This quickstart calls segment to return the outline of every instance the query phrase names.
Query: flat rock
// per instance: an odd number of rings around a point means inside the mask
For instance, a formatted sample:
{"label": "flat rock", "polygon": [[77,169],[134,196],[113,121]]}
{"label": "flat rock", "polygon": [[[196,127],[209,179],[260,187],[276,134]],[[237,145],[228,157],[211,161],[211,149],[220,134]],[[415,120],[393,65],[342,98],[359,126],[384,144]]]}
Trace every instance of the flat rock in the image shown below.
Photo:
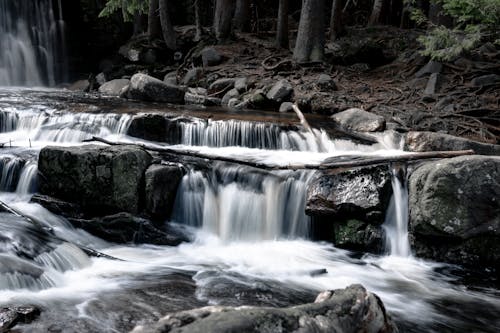
{"label": "flat rock", "polygon": [[181,88],[177,86],[165,83],[165,82],[142,73],[139,73],[132,76],[128,92],[128,96],[133,99],[157,102],[163,102],[177,104],[182,104],[184,101],[184,97],[185,91]]}
{"label": "flat rock", "polygon": [[117,79],[106,82],[99,87],[99,92],[102,94],[112,96],[120,96],[122,90],[130,84],[130,80],[126,79]]}
{"label": "flat rock", "polygon": [[339,125],[344,128],[349,130],[363,132],[375,132],[384,131],[386,126],[386,122],[384,117],[376,115],[372,113],[356,108],[352,108],[335,114],[330,118],[333,120]]}

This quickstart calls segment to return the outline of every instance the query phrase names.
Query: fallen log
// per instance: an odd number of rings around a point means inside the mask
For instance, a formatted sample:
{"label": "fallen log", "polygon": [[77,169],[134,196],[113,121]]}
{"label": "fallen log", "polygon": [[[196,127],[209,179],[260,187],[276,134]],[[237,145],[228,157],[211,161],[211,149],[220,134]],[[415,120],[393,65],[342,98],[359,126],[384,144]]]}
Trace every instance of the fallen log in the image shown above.
{"label": "fallen log", "polygon": [[160,147],[144,144],[120,142],[115,142],[97,137],[93,137],[83,142],[98,142],[110,145],[134,145],[150,151],[197,158],[220,162],[224,162],[238,164],[266,170],[329,170],[343,168],[357,167],[373,165],[386,164],[397,162],[406,162],[420,160],[442,158],[449,158],[474,154],[474,150],[450,151],[420,152],[407,153],[391,156],[361,156],[345,155],[332,157],[326,162],[318,164],[299,164],[279,165],[247,160],[243,160],[235,158],[222,156],[214,156],[194,151],[183,149],[176,149],[164,147]]}

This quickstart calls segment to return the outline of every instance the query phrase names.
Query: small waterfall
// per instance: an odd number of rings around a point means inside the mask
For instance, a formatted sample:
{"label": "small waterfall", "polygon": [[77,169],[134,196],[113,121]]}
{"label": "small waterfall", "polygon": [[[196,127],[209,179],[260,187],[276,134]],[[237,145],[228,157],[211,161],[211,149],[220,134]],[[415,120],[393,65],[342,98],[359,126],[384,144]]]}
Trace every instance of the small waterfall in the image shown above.
{"label": "small waterfall", "polygon": [[393,195],[390,201],[386,216],[386,219],[383,226],[385,231],[386,239],[386,250],[390,255],[404,257],[412,256],[408,236],[408,219],[409,215],[408,202],[408,191],[406,181],[406,166],[391,165],[390,168],[392,176],[392,181]]}
{"label": "small waterfall", "polygon": [[52,85],[63,80],[66,72],[66,57],[64,47],[64,25],[62,14],[61,1],[58,2],[59,8],[55,14],[52,4],[52,0],[0,0],[0,86],[29,86]]}
{"label": "small waterfall", "polygon": [[184,177],[178,192],[173,217],[175,221],[198,227],[217,235],[224,240],[265,240],[292,237],[307,237],[309,230],[309,219],[305,214],[305,199],[307,183],[313,174],[296,172],[261,173],[246,167],[232,167],[225,165],[210,174],[206,174],[200,171],[191,171]]}
{"label": "small waterfall", "polygon": [[0,176],[1,174],[0,183],[0,191],[7,192],[13,192],[16,188],[21,174],[25,163],[23,159],[13,156],[0,156]]}
{"label": "small waterfall", "polygon": [[36,192],[37,186],[37,181],[38,167],[36,162],[31,162],[26,164],[23,169],[18,182],[16,189],[16,193],[20,195],[26,195],[31,194]]}

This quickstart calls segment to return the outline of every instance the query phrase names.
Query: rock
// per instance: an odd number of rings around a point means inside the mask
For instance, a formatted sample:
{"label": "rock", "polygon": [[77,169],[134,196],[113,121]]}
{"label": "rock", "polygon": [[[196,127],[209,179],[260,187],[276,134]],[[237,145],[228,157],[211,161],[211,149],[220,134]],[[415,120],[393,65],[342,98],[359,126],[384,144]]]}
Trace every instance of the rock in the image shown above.
{"label": "rock", "polygon": [[293,103],[289,102],[285,102],[280,105],[279,112],[284,112],[282,113],[289,112],[293,112]]}
{"label": "rock", "polygon": [[34,194],[30,200],[30,202],[38,204],[57,215],[68,217],[81,218],[85,215],[82,213],[82,209],[79,205],[45,195],[38,194]]}
{"label": "rock", "polygon": [[235,84],[236,79],[232,78],[223,78],[215,81],[209,86],[208,90],[208,94],[212,95],[217,94],[221,96],[224,93],[231,89],[233,89]]}
{"label": "rock", "polygon": [[201,55],[202,61],[204,67],[211,66],[215,66],[220,64],[223,60],[222,56],[219,53],[215,48],[211,47],[206,47],[201,51]]}
{"label": "rock", "polygon": [[289,81],[284,79],[283,79],[274,84],[271,89],[270,89],[266,95],[267,99],[272,101],[276,103],[281,103],[287,101],[289,101],[293,93],[293,88]]}
{"label": "rock", "polygon": [[189,87],[193,86],[197,86],[200,80],[202,79],[203,75],[203,69],[198,67],[191,69],[187,72],[182,80],[182,85],[189,86]]}
{"label": "rock", "polygon": [[101,85],[99,89],[99,92],[105,95],[114,96],[120,96],[120,93],[121,95],[123,89],[129,85],[130,81],[131,80],[125,79],[116,79],[107,82]]}
{"label": "rock", "polygon": [[336,84],[335,83],[331,76],[326,74],[320,74],[318,78],[317,83],[318,88],[322,91],[326,91],[337,90]]}
{"label": "rock", "polygon": [[331,118],[339,125],[344,128],[349,130],[363,132],[379,132],[385,130],[386,122],[384,117],[376,115],[372,113],[356,108],[353,108],[334,114]]}
{"label": "rock", "polygon": [[88,92],[90,88],[90,84],[88,80],[78,80],[69,86],[68,89],[72,91],[81,91]]}
{"label": "rock", "polygon": [[140,58],[141,51],[132,47],[129,45],[124,45],[119,48],[119,49],[118,53],[124,57],[126,59],[132,62],[139,62]]}
{"label": "rock", "polygon": [[31,322],[37,318],[40,314],[40,310],[33,306],[22,306],[18,307],[8,307],[0,308],[0,332],[11,332],[10,328],[12,328],[18,324],[27,324]]}
{"label": "rock", "polygon": [[496,145],[478,142],[446,134],[433,132],[408,132],[405,137],[405,149],[414,152],[439,151],[475,150],[473,151],[477,154],[484,155],[500,155],[500,145]]}
{"label": "rock", "polygon": [[183,242],[189,240],[183,235],[171,227],[167,232],[154,226],[152,222],[146,219],[134,216],[128,213],[123,212],[117,214],[88,220],[84,219],[68,218],[68,220],[74,227],[83,229],[91,234],[107,241],[121,244],[125,243],[148,244],[176,246]]}
{"label": "rock", "polygon": [[500,82],[500,75],[494,74],[487,74],[489,75],[485,75],[477,77],[471,80],[471,84],[474,86],[478,87],[482,86],[495,84]]}
{"label": "rock", "polygon": [[78,204],[84,208],[94,212],[105,211],[124,211],[134,213],[139,212],[141,207],[144,173],[153,158],[144,150],[136,146],[116,146],[106,147],[94,145],[77,147],[46,147],[41,150],[39,157],[40,193]]}
{"label": "rock", "polygon": [[172,103],[175,104],[182,104],[184,101],[184,97],[185,91],[179,87],[165,83],[162,81],[144,74],[139,73],[132,76],[128,93],[129,98],[147,101]]}
{"label": "rock", "polygon": [[180,142],[181,134],[181,129],[178,125],[178,121],[184,121],[181,119],[168,119],[162,114],[150,113],[136,116],[132,119],[127,132],[128,135],[150,141],[165,142],[172,144],[177,144]]}
{"label": "rock", "polygon": [[176,197],[177,189],[181,181],[184,173],[179,165],[173,165],[153,164],[145,171],[145,190],[146,212],[151,217],[156,220],[165,221],[170,216],[174,203]]}
{"label": "rock", "polygon": [[240,94],[246,92],[248,87],[248,79],[244,77],[240,78],[238,78],[235,80],[234,87]]}
{"label": "rock", "polygon": [[[388,167],[384,165],[382,166],[375,166],[358,168],[334,173],[330,172],[325,172],[313,181],[309,186],[306,201],[306,213],[311,216],[328,216],[337,221],[345,221],[353,219],[360,220],[366,222],[370,221],[370,214],[374,212],[384,212],[390,199],[391,191],[391,176]],[[376,221],[376,223],[381,223],[384,221]]]}
{"label": "rock", "polygon": [[177,72],[175,71],[174,71],[167,73],[164,77],[163,82],[167,84],[173,85],[177,85],[178,84],[177,79]]}
{"label": "rock", "polygon": [[251,106],[258,109],[264,107],[265,107],[268,102],[268,101],[265,94],[263,90],[259,89],[257,89],[249,94],[248,96],[248,100],[250,105]]}
{"label": "rock", "polygon": [[187,92],[184,98],[185,104],[200,105],[206,105],[207,101],[207,97],[204,95],[195,94]]}
{"label": "rock", "polygon": [[105,74],[101,72],[102,73],[100,73],[95,77],[96,81],[99,85],[103,85],[107,80]]}
{"label": "rock", "polygon": [[222,99],[222,104],[223,106],[227,106],[229,104],[229,100],[239,97],[240,96],[239,91],[233,88],[226,93]]}
{"label": "rock", "polygon": [[196,88],[190,87],[187,92],[192,93],[190,94],[203,95],[207,95],[208,92],[207,89],[200,87],[194,87]]}
{"label": "rock", "polygon": [[431,60],[415,74],[415,77],[420,78],[426,75],[436,73],[440,73],[442,69],[442,64],[439,62],[432,60]]}
{"label": "rock", "polygon": [[427,163],[414,171],[409,180],[410,229],[416,244],[416,251],[424,256],[434,255],[433,260],[443,260],[447,262],[469,265],[490,265],[498,268],[500,264],[500,157],[474,156],[464,156],[455,158]]}
{"label": "rock", "polygon": [[334,231],[334,243],[336,247],[353,251],[366,252],[379,253],[383,250],[384,236],[381,227],[372,225],[356,220],[348,220],[347,222],[335,224]]}
{"label": "rock", "polygon": [[397,332],[397,328],[386,312],[382,302],[376,295],[369,292],[360,285],[353,285],[345,289],[326,291],[317,296],[316,302],[288,308],[255,307],[245,306],[240,307],[212,306],[169,314],[153,325],[138,326],[131,332],[136,333],[157,333],[161,332],[180,333],[200,333],[259,332],[314,332],[318,333],[337,332],[347,333],[362,332]]}
{"label": "rock", "polygon": [[424,91],[424,95],[431,96],[435,94],[439,88],[439,86],[441,82],[441,75],[438,73],[432,73],[429,79],[425,89]]}

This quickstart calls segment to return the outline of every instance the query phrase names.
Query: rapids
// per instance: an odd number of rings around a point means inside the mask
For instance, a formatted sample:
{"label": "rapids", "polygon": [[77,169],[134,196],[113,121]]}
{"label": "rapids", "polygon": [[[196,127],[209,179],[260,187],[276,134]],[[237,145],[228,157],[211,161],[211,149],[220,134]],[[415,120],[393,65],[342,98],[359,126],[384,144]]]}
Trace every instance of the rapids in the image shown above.
{"label": "rapids", "polygon": [[[500,325],[500,296],[494,280],[477,282],[484,276],[479,272],[472,273],[455,266],[422,260],[411,255],[407,229],[407,195],[405,173],[394,169],[393,198],[386,217],[387,255],[379,256],[359,254],[337,249],[330,244],[309,241],[309,219],[304,213],[305,189],[314,171],[257,171],[249,167],[217,165],[210,171],[190,170],[185,176],[179,189],[171,222],[190,231],[192,242],[175,247],[120,245],[108,243],[72,227],[66,220],[29,201],[36,188],[38,151],[46,145],[78,145],[93,135],[124,142],[141,142],[125,133],[135,114],[126,112],[101,112],[94,97],[62,91],[50,91],[60,101],[78,99],[78,106],[38,97],[48,91],[0,90],[0,142],[5,145],[0,151],[0,200],[37,222],[39,228],[12,214],[0,213],[0,306],[12,304],[34,304],[43,309],[41,317],[32,324],[19,326],[20,331],[109,332],[125,332],[141,321],[153,320],[165,313],[209,304],[286,306],[311,301],[320,290],[342,288],[357,282],[379,295],[403,332],[495,332]],[[330,156],[402,154],[401,147],[382,137],[378,145],[364,146],[345,141],[330,139],[326,133],[318,132],[324,149],[318,150],[306,142],[311,139],[305,131],[274,128],[272,138],[268,140],[259,127],[235,120],[230,123],[192,125],[180,144],[168,146],[175,149],[190,149],[205,153],[283,165],[300,162],[319,163]],[[80,246],[90,247],[121,260],[88,257]],[[295,146],[277,145],[283,136],[295,136]],[[219,132],[221,140],[208,140]],[[326,268],[327,274],[310,274]],[[140,112],[149,112],[143,106],[137,105]],[[238,139],[232,140],[230,133],[238,133]]]}

